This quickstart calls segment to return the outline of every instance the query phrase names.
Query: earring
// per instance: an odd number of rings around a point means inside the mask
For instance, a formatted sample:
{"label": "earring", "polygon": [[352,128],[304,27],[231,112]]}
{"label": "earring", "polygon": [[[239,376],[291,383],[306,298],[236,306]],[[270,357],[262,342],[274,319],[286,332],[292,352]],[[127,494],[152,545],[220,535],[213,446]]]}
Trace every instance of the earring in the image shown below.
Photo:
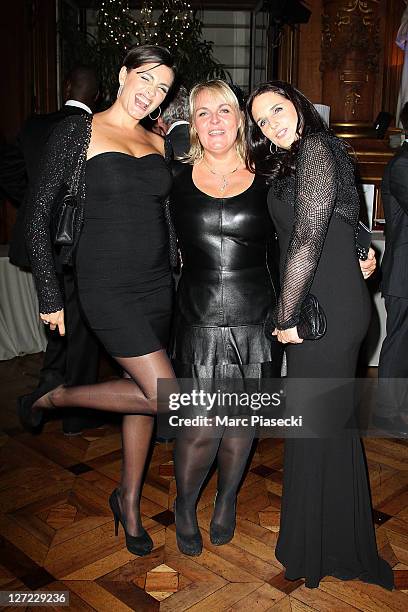
{"label": "earring", "polygon": [[153,118],[151,115],[151,113],[149,113],[149,116],[152,121],[155,121],[160,117],[161,113],[161,109],[160,104],[158,108],[159,112],[157,116],[158,117]]}
{"label": "earring", "polygon": [[117,98],[119,98],[123,90],[123,84],[121,84],[118,89],[117,94]]}
{"label": "earring", "polygon": [[[270,147],[269,147],[271,155],[277,154],[278,153],[278,149],[277,145],[275,145],[271,140],[270,145]],[[273,151],[272,146],[276,147],[275,148]]]}

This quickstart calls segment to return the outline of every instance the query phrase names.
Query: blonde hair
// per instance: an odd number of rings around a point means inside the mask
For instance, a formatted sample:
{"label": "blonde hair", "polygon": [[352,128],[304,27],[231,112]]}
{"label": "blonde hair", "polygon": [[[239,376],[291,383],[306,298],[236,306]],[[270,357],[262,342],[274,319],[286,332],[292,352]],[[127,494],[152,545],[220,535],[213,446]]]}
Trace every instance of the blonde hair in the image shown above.
{"label": "blonde hair", "polygon": [[204,155],[204,150],[194,126],[194,119],[197,99],[199,94],[204,91],[208,91],[215,95],[219,95],[224,99],[225,103],[230,104],[236,112],[240,120],[235,146],[239,159],[244,163],[246,156],[245,131],[245,118],[240,109],[238,100],[235,94],[228,84],[221,80],[216,79],[205,82],[199,83],[192,88],[189,98],[190,141],[190,149],[182,161],[192,164],[203,159]]}

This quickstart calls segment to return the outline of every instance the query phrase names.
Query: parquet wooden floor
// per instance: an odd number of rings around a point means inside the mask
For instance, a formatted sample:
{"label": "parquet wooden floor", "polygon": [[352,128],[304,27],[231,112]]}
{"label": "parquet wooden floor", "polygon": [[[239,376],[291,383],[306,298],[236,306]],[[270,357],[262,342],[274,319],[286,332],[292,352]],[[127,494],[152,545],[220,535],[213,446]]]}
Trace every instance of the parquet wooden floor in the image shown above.
{"label": "parquet wooden floor", "polygon": [[302,581],[285,581],[282,567],[273,554],[278,532],[282,475],[282,441],[264,440],[259,443],[239,496],[237,530],[230,545],[215,547],[209,542],[208,531],[216,482],[211,479],[199,502],[199,516],[205,547],[201,557],[189,558],[179,553],[176,545],[172,505],[175,494],[170,444],[156,444],[144,489],[142,508],[145,526],[154,540],[154,552],[146,558],[137,558],[127,552],[122,531],[117,539],[114,535],[112,515],[108,509],[108,496],[119,480],[121,447],[118,425],[113,423],[68,439],[62,435],[60,421],[49,421],[40,435],[32,436],[22,431],[15,416],[15,397],[35,387],[41,356],[31,356],[0,363],[1,404],[0,465],[0,590],[28,589],[67,590],[71,593],[69,610],[135,611],[267,611],[286,612],[360,610],[373,612],[408,611],[408,443],[394,440],[371,439],[366,442],[379,550],[394,568],[397,590],[391,593],[375,586],[353,581],[345,583],[333,578],[324,578],[319,589],[307,590]]}

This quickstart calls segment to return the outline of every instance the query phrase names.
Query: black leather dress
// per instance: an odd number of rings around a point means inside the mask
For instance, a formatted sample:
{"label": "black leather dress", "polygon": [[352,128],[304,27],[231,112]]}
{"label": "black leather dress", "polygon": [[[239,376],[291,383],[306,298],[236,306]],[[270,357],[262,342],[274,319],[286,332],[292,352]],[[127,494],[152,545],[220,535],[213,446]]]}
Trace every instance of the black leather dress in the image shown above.
{"label": "black leather dress", "polygon": [[280,377],[282,351],[280,344],[266,337],[264,328],[276,303],[275,291],[278,260],[274,228],[266,206],[267,188],[262,178],[255,177],[251,186],[241,194],[226,198],[211,197],[198,189],[192,181],[192,165],[178,165],[171,194],[173,219],[183,261],[182,274],[178,286],[171,347],[171,355],[178,377],[209,378]]}

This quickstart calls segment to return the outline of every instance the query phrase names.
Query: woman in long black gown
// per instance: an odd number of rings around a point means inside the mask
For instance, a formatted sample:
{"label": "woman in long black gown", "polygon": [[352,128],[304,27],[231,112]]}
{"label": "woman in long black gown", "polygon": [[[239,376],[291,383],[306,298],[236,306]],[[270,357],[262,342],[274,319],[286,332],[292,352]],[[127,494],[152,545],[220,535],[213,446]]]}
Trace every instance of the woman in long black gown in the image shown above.
{"label": "woman in long black gown", "polygon": [[[192,378],[196,387],[205,389],[212,379],[224,385],[233,384],[245,388],[245,380],[280,377],[282,349],[278,342],[271,342],[265,337],[264,326],[271,314],[276,298],[272,277],[277,275],[277,262],[275,233],[266,206],[267,187],[263,178],[254,176],[245,168],[244,118],[234,93],[226,83],[217,80],[195,86],[190,95],[192,134],[189,164],[180,164],[176,170],[171,194],[172,213],[183,262],[182,273],[177,292],[171,355],[177,377]],[[211,542],[217,545],[226,544],[234,536],[237,490],[243,475],[253,441],[253,433],[234,435],[223,428],[216,438],[206,426],[200,428],[192,427],[178,436],[175,445],[175,469],[177,492],[175,508],[177,539],[180,550],[188,555],[199,555],[202,549],[202,541],[196,518],[196,505],[200,490],[212,464],[216,459],[218,471],[217,492],[210,529]]]}
{"label": "woman in long black gown", "polygon": [[[247,106],[251,124],[249,138],[249,165],[270,180],[271,187],[268,197],[268,206],[278,233],[281,255],[281,291],[274,317],[277,339],[286,345],[288,378],[354,378],[359,348],[367,330],[370,317],[369,296],[359,269],[355,246],[355,232],[359,211],[359,201],[355,185],[354,168],[344,143],[326,127],[310,102],[291,85],[277,81],[261,85],[251,95]],[[392,569],[378,556],[372,519],[368,482],[361,440],[352,431],[332,438],[286,439],[281,523],[276,555],[285,567],[287,579],[306,578],[306,587],[317,587],[321,578],[330,574],[342,579],[359,578],[391,589],[393,585]],[[327,317],[327,333],[318,341],[302,341],[296,331],[301,306],[309,291],[317,297]],[[345,413],[352,412],[352,406],[344,406]]]}
{"label": "woman in long black gown", "polygon": [[128,377],[99,384],[74,387],[61,386],[51,391],[43,388],[20,399],[20,415],[25,425],[39,424],[42,409],[74,406],[122,412],[123,465],[121,484],[110,496],[110,505],[117,525],[120,520],[124,528],[128,550],[142,556],[151,552],[153,542],[141,524],[140,505],[142,481],[156,410],[157,378],[175,378],[166,352],[172,304],[172,282],[169,258],[169,234],[163,201],[171,187],[171,175],[163,157],[163,140],[140,126],[140,120],[156,110],[164,99],[174,79],[174,61],[167,49],[155,46],[132,48],[127,54],[120,72],[118,98],[109,109],[92,117],[72,116],[61,122],[51,136],[40,181],[32,195],[27,224],[27,242],[39,297],[41,318],[52,329],[64,333],[63,299],[55,273],[49,227],[53,204],[63,184],[71,185],[76,175],[78,183],[78,205],[77,234],[82,229],[76,249],[62,255],[67,258],[74,256],[80,302],[90,328],[123,369]]}

